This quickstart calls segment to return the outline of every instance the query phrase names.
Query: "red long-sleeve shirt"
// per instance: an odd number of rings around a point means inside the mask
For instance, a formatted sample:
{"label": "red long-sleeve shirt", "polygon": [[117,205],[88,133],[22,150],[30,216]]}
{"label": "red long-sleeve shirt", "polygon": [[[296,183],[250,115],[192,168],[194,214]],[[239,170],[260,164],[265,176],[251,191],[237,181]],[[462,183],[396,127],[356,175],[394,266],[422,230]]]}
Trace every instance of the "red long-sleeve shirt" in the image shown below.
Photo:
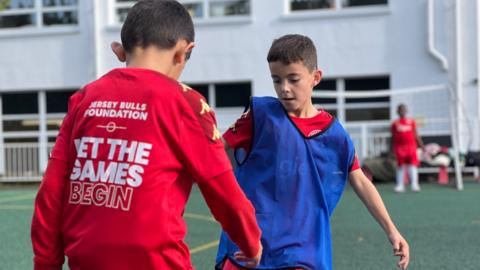
{"label": "red long-sleeve shirt", "polygon": [[214,216],[221,224],[223,228],[247,255],[252,257],[258,253],[260,234],[252,206],[236,183],[217,130],[214,115],[201,95],[188,87],[150,70],[129,68],[114,70],[100,79],[88,85],[71,97],[68,111],[52,152],[50,161],[36,199],[31,231],[35,269],[60,269],[66,254],[70,269],[86,270],[105,269],[191,269],[188,247],[184,242],[186,225],[182,217],[191,188],[195,180]]}

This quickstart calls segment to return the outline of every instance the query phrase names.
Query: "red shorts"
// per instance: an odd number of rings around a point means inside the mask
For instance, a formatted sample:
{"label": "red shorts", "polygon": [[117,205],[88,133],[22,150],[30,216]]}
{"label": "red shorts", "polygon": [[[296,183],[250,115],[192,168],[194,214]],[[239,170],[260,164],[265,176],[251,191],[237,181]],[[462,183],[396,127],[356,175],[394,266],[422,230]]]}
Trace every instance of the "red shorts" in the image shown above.
{"label": "red shorts", "polygon": [[226,259],[225,264],[224,262],[223,270],[237,270],[246,269],[235,265],[228,259]]}
{"label": "red shorts", "polygon": [[[234,264],[228,259],[227,258],[225,264],[224,262],[223,270],[244,270],[249,269],[243,267],[237,266]],[[292,268],[289,270],[304,270],[301,268]],[[286,268],[281,268],[284,269]]]}
{"label": "red shorts", "polygon": [[419,162],[417,154],[417,149],[414,147],[397,147],[394,149],[397,161],[397,165],[399,166],[406,165],[413,165],[418,166]]}

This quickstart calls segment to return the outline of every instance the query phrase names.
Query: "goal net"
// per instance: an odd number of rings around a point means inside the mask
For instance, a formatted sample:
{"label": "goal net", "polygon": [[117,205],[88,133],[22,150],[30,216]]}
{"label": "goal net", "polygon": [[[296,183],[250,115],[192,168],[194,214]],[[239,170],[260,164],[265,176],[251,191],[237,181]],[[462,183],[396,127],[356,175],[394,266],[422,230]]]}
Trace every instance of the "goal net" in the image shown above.
{"label": "goal net", "polygon": [[417,131],[426,143],[433,142],[449,147],[455,166],[456,184],[458,189],[463,189],[463,184],[459,159],[459,151],[458,142],[459,138],[455,99],[452,90],[446,85],[429,85],[398,89],[376,90],[315,90],[312,97],[315,105],[322,107],[331,112],[343,123],[355,144],[357,154],[361,160],[370,157],[376,157],[389,151],[390,145],[390,127],[392,120],[398,118],[397,111],[398,105],[403,104],[408,108],[407,116],[415,119],[417,124]]}

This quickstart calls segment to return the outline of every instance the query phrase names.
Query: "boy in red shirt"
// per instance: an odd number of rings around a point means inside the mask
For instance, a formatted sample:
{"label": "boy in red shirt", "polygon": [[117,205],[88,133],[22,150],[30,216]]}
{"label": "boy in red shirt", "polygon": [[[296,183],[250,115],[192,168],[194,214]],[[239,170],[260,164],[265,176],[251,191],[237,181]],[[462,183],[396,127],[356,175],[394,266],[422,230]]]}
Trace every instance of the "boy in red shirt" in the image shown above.
{"label": "boy in red shirt", "polygon": [[248,257],[249,266],[257,265],[261,256],[260,231],[255,219],[254,209],[237,184],[217,130],[214,115],[201,95],[189,87],[177,81],[194,46],[194,30],[191,18],[182,5],[175,1],[142,0],[130,10],[121,32],[123,46],[111,46],[120,61],[126,61],[127,68],[114,69],[101,78],[87,85],[70,98],[68,111],[55,144],[44,178],[37,195],[31,230],[34,258],[34,269],[62,269],[64,255],[68,257],[69,268],[77,270],[168,269],[192,269],[188,248],[184,241],[186,225],[182,217],[188,197],[195,179],[210,209],[223,228]]}
{"label": "boy in red shirt", "polygon": [[397,108],[397,112],[400,118],[394,121],[391,126],[392,139],[391,142],[391,148],[396,156],[397,164],[396,185],[394,190],[397,192],[404,192],[404,177],[405,169],[407,170],[411,184],[412,191],[419,192],[420,188],[418,181],[418,172],[417,168],[419,164],[417,153],[417,147],[419,146],[423,148],[423,143],[416,130],[416,123],[414,119],[406,117],[407,111],[407,106],[404,104],[400,104]]}
{"label": "boy in red shirt", "polygon": [[[256,269],[313,269],[332,270],[330,230],[329,219],[343,192],[346,182],[349,181],[357,195],[384,230],[394,249],[394,255],[401,257],[397,265],[405,270],[409,262],[409,246],[390,218],[377,190],[359,168],[352,141],[339,122],[326,111],[317,109],[313,106],[311,98],[313,87],[321,81],[322,73],[317,67],[316,49],[312,41],[307,37],[299,35],[286,35],[274,40],[267,57],[275,91],[278,98],[268,97],[253,97],[248,110],[223,136],[227,146],[234,149],[238,166],[236,170],[237,179],[256,209],[257,220],[262,230],[263,257],[260,264]],[[217,269],[244,269],[244,254],[231,240],[228,235],[222,234],[217,257]]]}

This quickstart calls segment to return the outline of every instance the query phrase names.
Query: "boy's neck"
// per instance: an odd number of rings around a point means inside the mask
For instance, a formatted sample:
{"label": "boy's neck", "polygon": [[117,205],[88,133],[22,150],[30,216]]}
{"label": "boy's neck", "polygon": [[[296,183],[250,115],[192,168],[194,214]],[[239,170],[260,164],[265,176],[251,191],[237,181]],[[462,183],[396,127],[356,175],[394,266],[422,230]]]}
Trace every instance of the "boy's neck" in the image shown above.
{"label": "boy's neck", "polygon": [[161,50],[151,46],[144,49],[137,46],[127,57],[127,68],[139,68],[152,70],[160,73],[175,80],[177,80],[180,74],[178,68],[174,65],[173,60],[174,52],[167,50]]}
{"label": "boy's neck", "polygon": [[319,114],[319,111],[312,105],[314,104],[309,104],[303,108],[296,111],[294,111],[288,112],[289,115],[294,117],[301,118],[310,118],[314,117]]}

